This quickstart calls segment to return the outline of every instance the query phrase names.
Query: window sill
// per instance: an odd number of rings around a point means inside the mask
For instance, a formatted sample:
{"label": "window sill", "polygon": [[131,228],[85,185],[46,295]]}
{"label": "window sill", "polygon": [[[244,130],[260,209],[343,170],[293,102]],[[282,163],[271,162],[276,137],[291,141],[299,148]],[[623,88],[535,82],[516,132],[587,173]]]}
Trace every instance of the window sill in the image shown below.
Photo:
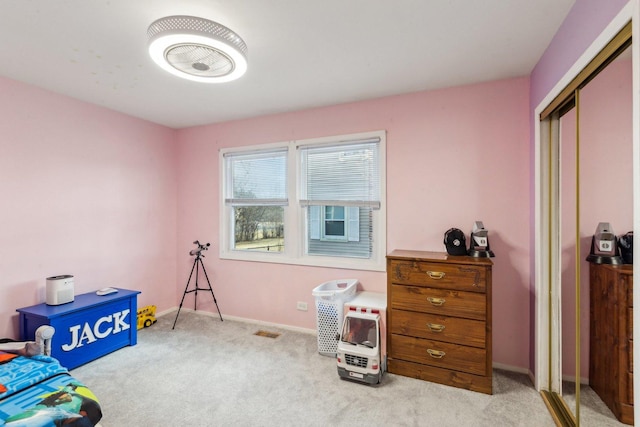
{"label": "window sill", "polygon": [[241,251],[220,251],[219,258],[225,260],[233,260],[251,262],[264,262],[278,264],[300,265],[304,266],[323,267],[339,269],[345,269],[386,272],[386,257],[379,260],[352,258],[339,258],[319,256],[309,256],[298,258],[291,257],[281,253],[249,253]]}

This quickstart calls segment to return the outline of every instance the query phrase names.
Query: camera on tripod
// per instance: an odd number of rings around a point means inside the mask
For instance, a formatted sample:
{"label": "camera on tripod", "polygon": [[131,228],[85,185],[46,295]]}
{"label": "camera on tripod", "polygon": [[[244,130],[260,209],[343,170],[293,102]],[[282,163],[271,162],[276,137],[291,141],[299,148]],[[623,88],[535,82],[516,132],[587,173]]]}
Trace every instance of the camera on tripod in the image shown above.
{"label": "camera on tripod", "polygon": [[192,256],[201,256],[201,252],[204,250],[208,250],[208,248],[210,245],[210,243],[202,244],[197,240],[192,243],[197,244],[198,248],[197,249],[193,249],[188,253]]}

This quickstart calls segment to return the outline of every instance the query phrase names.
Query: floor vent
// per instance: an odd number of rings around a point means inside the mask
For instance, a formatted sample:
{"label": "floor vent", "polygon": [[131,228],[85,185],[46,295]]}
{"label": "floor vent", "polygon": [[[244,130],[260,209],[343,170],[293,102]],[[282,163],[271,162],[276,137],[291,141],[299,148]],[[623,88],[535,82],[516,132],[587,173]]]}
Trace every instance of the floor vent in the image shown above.
{"label": "floor vent", "polygon": [[275,333],[262,330],[258,330],[254,335],[271,338],[276,338],[281,335],[279,333]]}

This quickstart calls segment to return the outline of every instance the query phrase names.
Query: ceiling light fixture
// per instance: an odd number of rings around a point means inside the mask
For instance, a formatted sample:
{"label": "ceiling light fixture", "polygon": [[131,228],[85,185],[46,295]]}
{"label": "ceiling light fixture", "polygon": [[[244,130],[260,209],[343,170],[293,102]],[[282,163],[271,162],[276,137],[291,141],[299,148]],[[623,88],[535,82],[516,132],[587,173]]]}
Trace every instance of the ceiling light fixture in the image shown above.
{"label": "ceiling light fixture", "polygon": [[189,16],[169,16],[155,21],[149,26],[148,31],[149,52],[153,60],[163,69],[177,76],[198,82],[217,83],[232,81],[242,76],[247,71],[247,47],[244,41],[234,32],[228,28],[215,22],[201,18]]}

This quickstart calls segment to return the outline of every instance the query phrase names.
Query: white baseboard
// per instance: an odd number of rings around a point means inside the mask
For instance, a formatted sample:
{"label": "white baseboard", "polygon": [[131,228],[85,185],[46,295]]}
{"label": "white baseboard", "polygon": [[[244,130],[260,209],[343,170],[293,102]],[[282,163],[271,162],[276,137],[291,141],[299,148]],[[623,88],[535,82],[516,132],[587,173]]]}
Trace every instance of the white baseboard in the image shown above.
{"label": "white baseboard", "polygon": [[518,373],[527,375],[533,384],[535,384],[534,377],[533,373],[529,370],[530,369],[499,363],[495,362],[492,364],[493,368]]}
{"label": "white baseboard", "polygon": [[[563,375],[562,378],[563,381],[575,383],[575,375]],[[580,379],[580,383],[583,385],[589,385],[589,378],[581,377]]]}
{"label": "white baseboard", "polygon": [[496,362],[493,362],[492,367],[498,369],[519,373],[526,374],[530,374],[530,373],[529,369],[524,368]]}
{"label": "white baseboard", "polygon": [[[224,314],[222,319],[225,319],[269,327],[273,327],[288,330],[315,335],[317,335],[317,331],[313,329],[304,328],[281,324],[234,316]],[[200,315],[218,318],[219,314],[216,312],[201,311],[182,307],[181,311],[186,311]],[[156,317],[160,317],[178,311],[177,307],[157,313]]]}
{"label": "white baseboard", "polygon": [[[247,323],[270,327],[274,327],[308,334],[317,335],[317,330],[313,329],[304,328],[281,324],[234,316],[227,315],[223,315],[223,319],[227,319]],[[528,375],[533,383],[534,381],[534,374],[528,369],[500,363],[493,362],[492,366],[494,368]],[[217,312],[200,311],[182,307],[181,311],[189,311],[189,312],[205,316],[214,317],[220,317]],[[158,317],[166,315],[171,313],[175,313],[179,308],[175,307],[161,312],[156,315]]]}
{"label": "white baseboard", "polygon": [[[159,312],[156,313],[156,317],[161,317],[163,316],[177,311],[179,309],[176,307],[175,307]],[[193,311],[192,309],[191,311]]]}

